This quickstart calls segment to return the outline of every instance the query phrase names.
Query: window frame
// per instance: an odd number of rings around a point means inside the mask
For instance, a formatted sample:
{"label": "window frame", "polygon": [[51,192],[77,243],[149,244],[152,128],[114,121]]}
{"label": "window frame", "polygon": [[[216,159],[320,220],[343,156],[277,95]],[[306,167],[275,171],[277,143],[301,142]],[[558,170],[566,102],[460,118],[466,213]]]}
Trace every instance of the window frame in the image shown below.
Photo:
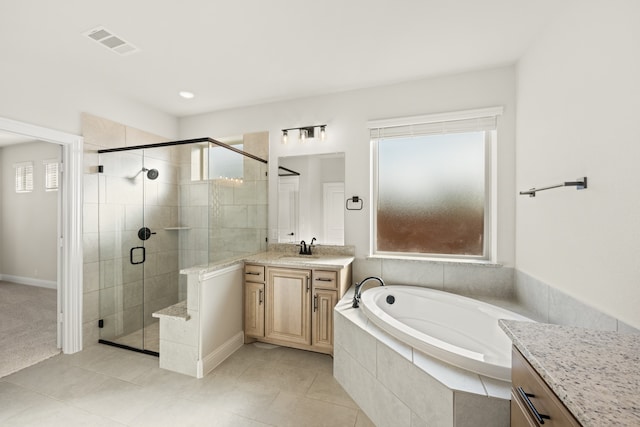
{"label": "window frame", "polygon": [[[44,173],[44,188],[45,192],[58,191],[60,186],[60,163],[58,159],[47,159],[43,161]],[[48,169],[51,165],[55,165],[55,187],[49,185],[49,173]]]}
{"label": "window frame", "polygon": [[[371,198],[370,231],[370,256],[376,258],[386,258],[483,263],[493,263],[497,257],[497,210],[496,206],[497,194],[496,179],[497,173],[497,117],[503,113],[503,107],[490,107],[487,108],[404,118],[371,121],[367,124],[371,132],[370,142],[371,156],[371,183],[370,194]],[[407,252],[379,251],[377,244],[378,189],[379,177],[379,155],[378,146],[380,141],[396,138],[397,136],[382,137],[373,135],[375,130],[403,126],[416,126],[428,124],[435,124],[461,120],[480,118],[493,117],[496,121],[495,129],[479,129],[475,131],[483,131],[485,136],[484,146],[485,178],[483,253],[483,255],[446,254]],[[443,131],[442,134],[461,133],[459,132]],[[415,136],[426,135],[418,132]]]}
{"label": "window frame", "polygon": [[14,181],[15,192],[18,194],[31,193],[34,189],[34,166],[33,161],[27,161],[14,164],[15,174],[15,183]]}

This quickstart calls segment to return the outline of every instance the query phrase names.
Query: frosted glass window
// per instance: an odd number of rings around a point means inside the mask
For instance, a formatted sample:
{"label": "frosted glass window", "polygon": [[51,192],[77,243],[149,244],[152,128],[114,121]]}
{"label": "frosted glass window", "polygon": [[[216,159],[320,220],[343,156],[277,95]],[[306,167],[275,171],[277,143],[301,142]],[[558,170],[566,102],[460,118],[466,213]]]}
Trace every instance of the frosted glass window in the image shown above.
{"label": "frosted glass window", "polygon": [[485,209],[487,197],[486,172],[487,164],[485,143],[487,131],[476,131],[434,135],[408,136],[377,140],[377,169],[375,223],[375,237],[376,252],[447,256],[485,257]]}
{"label": "frosted glass window", "polygon": [[33,162],[22,162],[14,165],[15,171],[15,189],[16,193],[24,193],[33,191]]}

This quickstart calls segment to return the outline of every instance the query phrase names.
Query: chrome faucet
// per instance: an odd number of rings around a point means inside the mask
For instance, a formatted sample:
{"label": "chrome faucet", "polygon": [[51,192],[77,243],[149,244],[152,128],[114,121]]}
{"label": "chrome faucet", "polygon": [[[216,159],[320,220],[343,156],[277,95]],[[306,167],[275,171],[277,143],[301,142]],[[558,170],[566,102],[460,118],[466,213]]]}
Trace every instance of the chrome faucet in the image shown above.
{"label": "chrome faucet", "polygon": [[359,306],[360,299],[361,295],[361,289],[365,282],[369,281],[370,280],[377,280],[380,284],[380,286],[385,286],[384,282],[380,277],[372,276],[366,278],[359,283],[356,284],[355,290],[352,307],[354,308],[358,308]]}

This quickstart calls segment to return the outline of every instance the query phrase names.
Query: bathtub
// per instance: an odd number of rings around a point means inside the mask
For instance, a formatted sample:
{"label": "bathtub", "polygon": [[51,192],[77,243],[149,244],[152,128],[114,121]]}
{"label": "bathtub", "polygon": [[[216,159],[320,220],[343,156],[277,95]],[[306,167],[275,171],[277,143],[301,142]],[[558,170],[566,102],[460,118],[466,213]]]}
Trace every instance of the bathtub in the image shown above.
{"label": "bathtub", "polygon": [[531,319],[493,305],[469,298],[423,287],[394,285],[368,289],[362,293],[360,306],[371,322],[391,335],[420,351],[457,367],[489,377],[507,381],[511,381],[511,341],[498,326],[498,319],[532,321]]}

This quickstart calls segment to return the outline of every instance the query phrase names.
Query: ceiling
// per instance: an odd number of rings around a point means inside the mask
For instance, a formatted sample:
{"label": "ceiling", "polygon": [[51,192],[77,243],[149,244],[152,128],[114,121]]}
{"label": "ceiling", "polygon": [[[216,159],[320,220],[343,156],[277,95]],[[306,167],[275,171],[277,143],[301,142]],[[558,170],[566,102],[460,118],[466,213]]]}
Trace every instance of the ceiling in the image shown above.
{"label": "ceiling", "polygon": [[[559,2],[552,0],[229,0],[114,0],[106,1],[84,0],[0,0],[0,59],[15,70],[42,68],[38,83],[67,88],[76,85],[98,85],[120,96],[178,117],[231,108],[381,85],[515,63],[557,11]],[[140,50],[122,57],[82,34],[101,25]],[[188,101],[177,96],[180,90],[193,91],[197,97]]]}

